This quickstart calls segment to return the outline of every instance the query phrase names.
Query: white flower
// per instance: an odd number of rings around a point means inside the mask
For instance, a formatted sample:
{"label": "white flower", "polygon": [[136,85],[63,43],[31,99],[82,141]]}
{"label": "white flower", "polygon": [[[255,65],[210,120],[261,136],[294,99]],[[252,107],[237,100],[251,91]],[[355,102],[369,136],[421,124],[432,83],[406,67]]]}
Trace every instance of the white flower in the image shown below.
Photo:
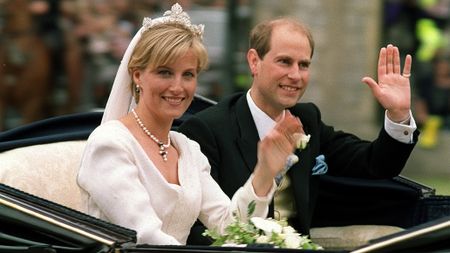
{"label": "white flower", "polygon": [[283,233],[286,234],[292,234],[296,233],[296,231],[293,227],[289,226],[285,226],[284,228],[283,226]]}
{"label": "white flower", "polygon": [[237,218],[230,224],[226,227],[224,232],[220,233],[215,230],[206,230],[203,234],[204,236],[208,236],[214,240],[212,246],[237,246],[235,247],[258,244],[269,244],[275,248],[283,248],[306,249],[320,250],[324,248],[314,243],[307,236],[303,236],[287,223],[286,219],[279,220],[275,220],[271,218],[251,217],[254,207],[254,203],[249,203],[249,210],[246,222],[242,221]]}
{"label": "white flower", "polygon": [[265,235],[261,235],[256,239],[256,243],[260,243],[262,244],[269,243],[269,239],[271,239],[267,236]]}
{"label": "white flower", "polygon": [[300,248],[301,244],[302,244],[302,240],[299,234],[297,233],[290,233],[285,235],[284,241],[286,248],[291,248],[296,249]]}
{"label": "white flower", "polygon": [[297,149],[303,150],[301,149],[305,149],[311,137],[311,135],[310,134],[306,135],[302,133],[298,134],[295,134],[297,138],[297,145],[296,143]]}
{"label": "white flower", "polygon": [[252,216],[251,221],[255,226],[256,228],[260,229],[265,232],[266,235],[270,235],[272,233],[281,233],[282,229],[282,226],[275,221],[273,220],[268,219],[264,219],[260,217],[253,217]]}

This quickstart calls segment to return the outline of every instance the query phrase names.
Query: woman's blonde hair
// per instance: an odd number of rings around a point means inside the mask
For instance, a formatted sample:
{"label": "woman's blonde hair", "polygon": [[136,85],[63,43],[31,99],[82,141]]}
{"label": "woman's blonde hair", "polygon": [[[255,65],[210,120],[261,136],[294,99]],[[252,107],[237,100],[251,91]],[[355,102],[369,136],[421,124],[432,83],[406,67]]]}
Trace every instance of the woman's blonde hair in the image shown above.
{"label": "woman's blonde hair", "polygon": [[[130,75],[132,77],[134,71],[138,70],[142,70],[148,67],[152,69],[175,62],[178,58],[183,56],[191,48],[198,59],[197,72],[198,73],[207,68],[208,62],[208,56],[207,51],[202,41],[201,37],[183,26],[178,24],[162,24],[150,28],[142,33],[141,38],[135,47],[128,64],[128,71]],[[137,92],[136,85],[133,80],[133,77],[132,80],[131,87],[133,95],[138,103],[139,100],[139,92]]]}

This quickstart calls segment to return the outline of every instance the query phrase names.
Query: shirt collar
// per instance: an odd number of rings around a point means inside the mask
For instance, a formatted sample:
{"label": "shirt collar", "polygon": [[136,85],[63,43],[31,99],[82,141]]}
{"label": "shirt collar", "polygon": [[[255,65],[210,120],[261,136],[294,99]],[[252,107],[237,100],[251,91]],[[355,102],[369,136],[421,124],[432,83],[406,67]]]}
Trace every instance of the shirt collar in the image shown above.
{"label": "shirt collar", "polygon": [[[262,139],[267,135],[269,131],[273,129],[276,124],[276,121],[275,121],[271,118],[263,111],[256,105],[251,97],[250,92],[251,89],[249,89],[246,94],[246,96],[247,102],[258,132],[259,137]],[[285,113],[284,110],[283,113]]]}

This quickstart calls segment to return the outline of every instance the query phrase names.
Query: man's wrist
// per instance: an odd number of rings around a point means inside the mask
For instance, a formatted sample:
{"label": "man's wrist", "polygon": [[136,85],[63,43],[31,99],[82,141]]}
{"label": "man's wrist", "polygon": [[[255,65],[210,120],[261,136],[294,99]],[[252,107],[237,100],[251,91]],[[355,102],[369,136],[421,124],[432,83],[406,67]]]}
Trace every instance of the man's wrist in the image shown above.
{"label": "man's wrist", "polygon": [[409,114],[408,116],[405,120],[398,122],[398,124],[409,125],[410,123],[411,116]]}
{"label": "man's wrist", "polygon": [[387,117],[393,122],[399,124],[409,125],[411,117],[410,110],[408,110],[407,113],[399,113],[395,114],[389,111],[387,111]]}

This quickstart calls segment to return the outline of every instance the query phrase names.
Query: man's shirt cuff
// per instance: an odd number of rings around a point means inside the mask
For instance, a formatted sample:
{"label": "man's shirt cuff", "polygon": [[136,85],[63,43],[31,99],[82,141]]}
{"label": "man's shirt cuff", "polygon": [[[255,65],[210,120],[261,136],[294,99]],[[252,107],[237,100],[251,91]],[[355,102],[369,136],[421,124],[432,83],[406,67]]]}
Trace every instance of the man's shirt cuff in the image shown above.
{"label": "man's shirt cuff", "polygon": [[411,110],[410,111],[409,125],[398,123],[396,123],[390,120],[387,115],[387,110],[385,111],[385,115],[384,126],[386,131],[391,137],[400,142],[408,144],[413,143],[413,134],[417,127],[416,123],[413,117]]}

